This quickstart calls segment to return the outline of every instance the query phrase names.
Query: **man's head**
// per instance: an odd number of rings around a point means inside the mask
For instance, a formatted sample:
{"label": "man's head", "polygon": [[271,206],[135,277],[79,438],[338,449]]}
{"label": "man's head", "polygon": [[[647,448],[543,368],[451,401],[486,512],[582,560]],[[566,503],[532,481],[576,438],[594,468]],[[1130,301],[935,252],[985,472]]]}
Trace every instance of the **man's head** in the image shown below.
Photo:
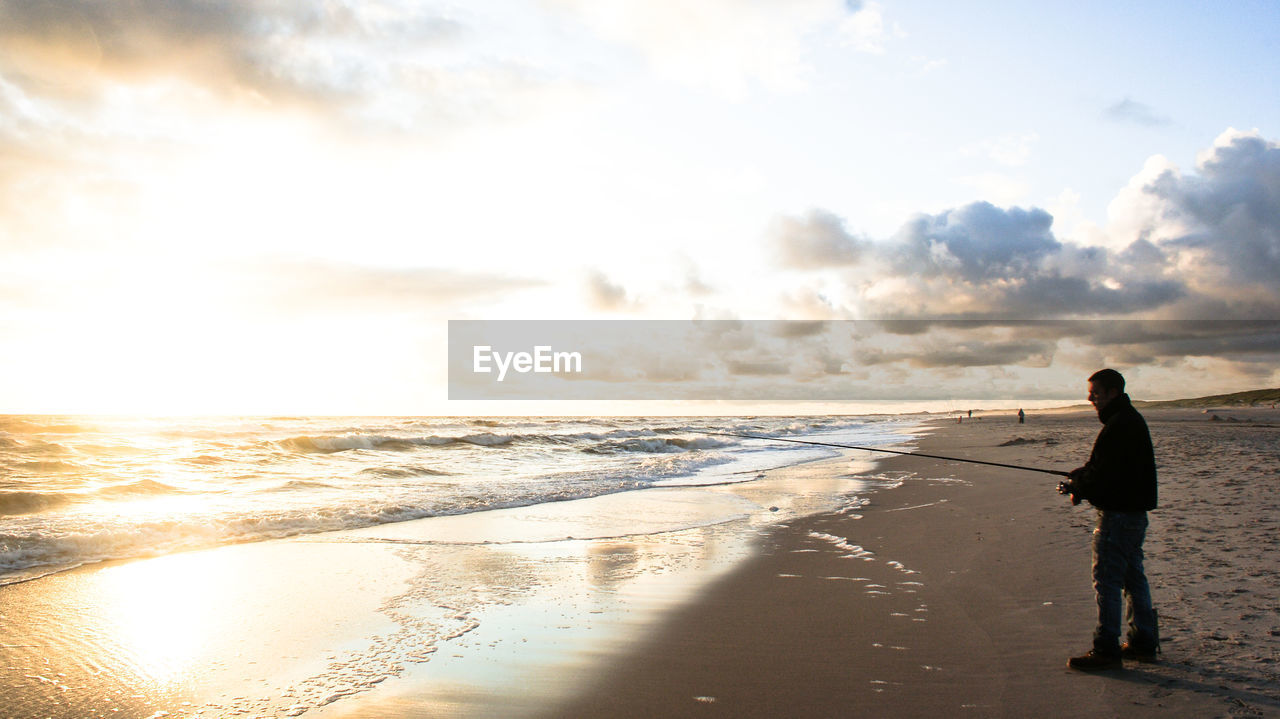
{"label": "man's head", "polygon": [[1089,390],[1088,399],[1098,412],[1102,411],[1110,402],[1124,392],[1125,381],[1122,375],[1115,370],[1110,368],[1100,370],[1089,377]]}

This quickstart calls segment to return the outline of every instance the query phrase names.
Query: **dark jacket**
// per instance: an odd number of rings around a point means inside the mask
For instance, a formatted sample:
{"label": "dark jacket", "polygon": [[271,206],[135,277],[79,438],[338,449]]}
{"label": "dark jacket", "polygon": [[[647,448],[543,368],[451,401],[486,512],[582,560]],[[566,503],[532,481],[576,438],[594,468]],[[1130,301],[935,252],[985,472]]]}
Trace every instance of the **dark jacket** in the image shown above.
{"label": "dark jacket", "polygon": [[1154,453],[1148,428],[1141,414],[1133,407],[1127,394],[1121,394],[1106,405],[1098,415],[1104,426],[1096,440],[1089,460],[1085,465],[1071,473],[1074,495],[1087,500],[1099,510],[1135,512],[1153,510],[1157,505],[1157,483]]}

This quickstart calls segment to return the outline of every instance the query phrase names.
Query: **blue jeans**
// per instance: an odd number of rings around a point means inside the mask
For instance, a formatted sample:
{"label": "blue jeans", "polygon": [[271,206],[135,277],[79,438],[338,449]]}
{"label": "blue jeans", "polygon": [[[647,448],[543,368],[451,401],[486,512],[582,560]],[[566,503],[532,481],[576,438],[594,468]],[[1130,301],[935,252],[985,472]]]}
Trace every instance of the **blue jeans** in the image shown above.
{"label": "blue jeans", "polygon": [[1092,571],[1098,609],[1098,624],[1093,637],[1094,649],[1102,653],[1118,653],[1123,607],[1128,626],[1127,640],[1136,645],[1150,647],[1156,644],[1158,633],[1148,583],[1144,573],[1142,546],[1148,524],[1146,512],[1099,511],[1097,525],[1093,534],[1093,560]]}

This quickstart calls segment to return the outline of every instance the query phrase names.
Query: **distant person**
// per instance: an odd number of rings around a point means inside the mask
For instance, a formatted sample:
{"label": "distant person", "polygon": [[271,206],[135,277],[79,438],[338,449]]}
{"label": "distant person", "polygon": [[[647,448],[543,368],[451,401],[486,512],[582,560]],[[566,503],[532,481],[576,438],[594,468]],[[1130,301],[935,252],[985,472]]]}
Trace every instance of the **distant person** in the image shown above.
{"label": "distant person", "polygon": [[1025,413],[1023,409],[1019,408],[1017,415],[1019,424],[1025,424]]}
{"label": "distant person", "polygon": [[[1142,547],[1148,523],[1147,512],[1157,506],[1157,481],[1154,453],[1148,427],[1124,390],[1124,378],[1114,369],[1103,369],[1090,376],[1088,397],[1104,426],[1095,442],[1088,463],[1070,473],[1067,480],[1059,484],[1059,492],[1070,495],[1074,505],[1086,500],[1098,510],[1092,543],[1092,575],[1098,609],[1098,621],[1089,653],[1069,659],[1068,667],[1086,671],[1120,668],[1123,657],[1139,661],[1154,661],[1159,648],[1158,624],[1144,571]],[[1119,644],[1123,608],[1128,619],[1126,644]]]}

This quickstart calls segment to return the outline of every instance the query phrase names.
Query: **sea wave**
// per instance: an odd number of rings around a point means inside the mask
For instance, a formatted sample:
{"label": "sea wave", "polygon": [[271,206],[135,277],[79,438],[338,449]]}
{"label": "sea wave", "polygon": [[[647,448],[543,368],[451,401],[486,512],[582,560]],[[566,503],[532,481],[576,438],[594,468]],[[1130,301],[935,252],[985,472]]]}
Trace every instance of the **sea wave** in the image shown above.
{"label": "sea wave", "polygon": [[56,460],[35,460],[31,461],[19,461],[9,464],[8,469],[32,473],[61,473],[81,471],[85,468],[78,463]]}
{"label": "sea wave", "polygon": [[34,491],[0,491],[0,516],[9,516],[36,513],[63,506],[73,500],[65,494]]}
{"label": "sea wave", "polygon": [[521,439],[521,435],[489,433],[482,432],[463,436],[451,436],[433,435],[402,437],[372,434],[330,435],[305,435],[286,438],[277,442],[278,446],[291,451],[303,453],[333,453],[352,450],[410,450],[419,448],[461,444],[484,446],[502,446]]}
{"label": "sea wave", "polygon": [[264,490],[269,492],[292,491],[304,491],[318,489],[324,490],[333,489],[339,489],[336,485],[315,480],[304,480],[294,479],[275,486],[269,487]]}
{"label": "sea wave", "polygon": [[179,461],[188,464],[202,466],[211,466],[234,461],[231,457],[225,456],[219,456],[208,454],[202,454],[197,456],[181,458]]}
{"label": "sea wave", "polygon": [[23,437],[12,435],[6,436],[0,436],[0,449],[11,451],[16,454],[27,455],[61,455],[69,453],[68,448],[61,444],[32,437]]}
{"label": "sea wave", "polygon": [[438,469],[414,465],[406,465],[402,466],[390,466],[370,467],[360,470],[360,474],[393,479],[401,479],[428,476],[448,476],[453,473]]}
{"label": "sea wave", "polygon": [[[857,426],[861,423],[810,421],[795,421],[784,425],[748,422],[731,425],[718,432],[710,432],[692,424],[669,424],[639,427],[616,427],[600,430],[562,431],[550,426],[546,432],[532,426],[533,431],[508,432],[484,431],[461,434],[432,433],[411,435],[360,432],[298,435],[270,441],[270,445],[288,452],[306,454],[330,454],[355,450],[386,451],[414,451],[426,448],[470,446],[495,448],[521,445],[576,446],[584,452],[603,454],[622,452],[662,453],[715,448],[733,445],[739,441],[722,435],[747,434],[766,436],[790,436]],[[468,424],[475,427],[498,427],[499,423],[487,420],[472,420]],[[184,460],[191,463],[211,463],[219,458],[206,456]],[[521,424],[520,430],[530,429],[529,424]]]}
{"label": "sea wave", "polygon": [[620,478],[608,483],[558,483],[507,493],[479,493],[452,497],[446,501],[389,501],[367,504],[341,504],[261,511],[234,515],[197,514],[131,523],[68,526],[40,531],[18,532],[12,526],[0,534],[0,586],[83,565],[112,560],[151,556],[221,545],[359,528],[440,516],[457,515],[590,497],[637,488],[644,483]]}
{"label": "sea wave", "polygon": [[124,497],[129,498],[147,496],[187,493],[183,489],[166,483],[150,479],[143,479],[138,481],[106,486],[98,489],[93,494],[99,497]]}
{"label": "sea wave", "polygon": [[103,499],[133,499],[142,497],[177,494],[186,494],[185,490],[152,479],[145,479],[132,482],[105,486],[90,490],[80,491],[0,490],[0,516],[28,515],[61,508],[77,502],[86,502]]}
{"label": "sea wave", "polygon": [[729,446],[732,443],[710,437],[686,438],[674,437],[670,438],[658,437],[637,437],[628,439],[607,441],[583,448],[583,452],[594,454],[610,454],[622,452],[631,452],[652,454],[665,453],[680,453],[695,450],[703,450]]}
{"label": "sea wave", "polygon": [[0,430],[28,434],[81,434],[94,431],[96,428],[53,417],[23,416],[21,417],[6,417],[0,418]]}
{"label": "sea wave", "polygon": [[831,431],[858,426],[862,423],[840,423],[809,421],[796,421],[782,426],[746,423],[731,426],[719,432],[711,432],[689,425],[678,424],[635,428],[616,428],[600,431],[516,433],[482,432],[459,435],[430,434],[413,436],[398,436],[379,434],[304,435],[278,440],[276,445],[289,451],[303,453],[333,453],[354,450],[409,451],[423,448],[468,445],[486,447],[505,447],[511,445],[529,445],[577,446],[583,452],[601,454],[624,452],[659,453],[728,447],[740,443],[732,435],[749,435],[781,437],[810,434],[816,431]]}

